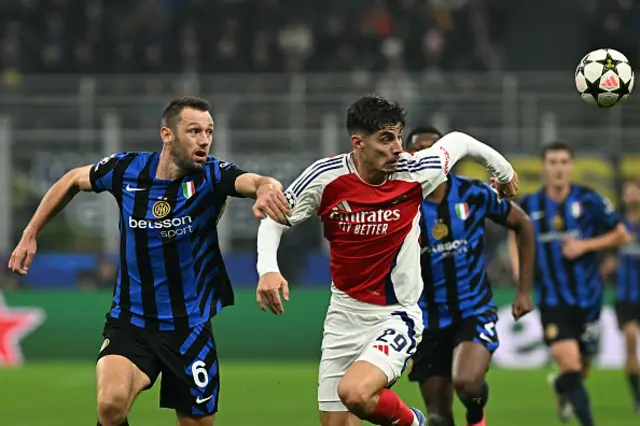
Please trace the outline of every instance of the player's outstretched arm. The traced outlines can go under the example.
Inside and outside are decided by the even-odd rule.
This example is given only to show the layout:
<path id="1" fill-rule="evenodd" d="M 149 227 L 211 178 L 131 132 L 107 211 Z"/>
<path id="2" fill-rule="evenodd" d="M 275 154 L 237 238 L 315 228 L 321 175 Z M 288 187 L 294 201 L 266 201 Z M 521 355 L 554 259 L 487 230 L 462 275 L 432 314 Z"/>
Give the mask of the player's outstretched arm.
<path id="1" fill-rule="evenodd" d="M 257 245 L 257 268 L 259 280 L 256 292 L 256 299 L 259 306 L 265 313 L 268 309 L 276 315 L 284 313 L 284 308 L 280 296 L 280 291 L 282 288 L 282 295 L 285 301 L 289 301 L 289 294 L 288 283 L 280 273 L 278 264 L 277 255 L 280 242 L 283 234 L 289 227 L 277 223 L 269 218 L 262 220 L 258 230 Z"/>
<path id="2" fill-rule="evenodd" d="M 260 219 L 265 219 L 267 216 L 282 224 L 287 224 L 287 217 L 291 214 L 287 200 L 283 194 L 283 187 L 281 183 L 273 178 L 267 177 L 252 173 L 244 173 L 235 179 L 235 190 L 241 195 L 248 198 L 256 199 L 253 208 L 254 215 Z"/>
<path id="3" fill-rule="evenodd" d="M 93 190 L 90 179 L 90 172 L 92 165 L 74 169 L 67 173 L 50 188 L 44 196 L 31 220 L 23 232 L 22 238 L 13 252 L 8 265 L 12 271 L 21 275 L 27 274 L 28 270 L 35 255 L 37 247 L 36 238 L 49 221 L 59 213 L 73 198 L 80 191 L 89 191 Z"/>
<path id="4" fill-rule="evenodd" d="M 420 151 L 414 155 L 416 164 L 409 166 L 410 170 L 427 170 L 431 168 L 427 164 L 431 158 L 439 158 L 442 171 L 446 176 L 456 163 L 465 158 L 470 158 L 488 168 L 497 179 L 496 188 L 501 198 L 510 198 L 515 196 L 518 187 L 517 182 L 517 175 L 511 165 L 498 151 L 470 136 L 464 133 L 455 131 L 447 134 L 440 139 L 431 148 Z M 426 179 L 430 179 L 429 173 L 424 173 Z M 441 182 L 434 182 L 434 187 Z"/>
<path id="5" fill-rule="evenodd" d="M 267 308 L 276 315 L 285 313 L 280 297 L 281 288 L 285 301 L 289 299 L 288 283 L 280 273 L 278 265 L 277 254 L 282 235 L 290 227 L 303 222 L 310 217 L 317 211 L 323 188 L 322 183 L 322 173 L 318 173 L 318 165 L 322 163 L 322 159 L 305 170 L 290 186 L 285 192 L 287 204 L 292 213 L 287 217 L 287 226 L 277 223 L 269 218 L 262 220 L 258 231 L 257 242 L 257 270 L 260 277 L 256 295 L 258 304 L 262 310 L 266 312 Z"/>
<path id="6" fill-rule="evenodd" d="M 518 268 L 516 275 L 517 276 L 518 290 L 514 301 L 512 313 L 515 321 L 533 310 L 533 304 L 531 298 L 531 292 L 534 276 L 535 248 L 535 232 L 533 223 L 528 215 L 515 203 L 511 203 L 511 208 L 506 220 L 506 226 L 513 231 L 510 236 L 509 244 L 510 258 L 513 250 L 516 259 L 512 258 L 512 266 Z"/>

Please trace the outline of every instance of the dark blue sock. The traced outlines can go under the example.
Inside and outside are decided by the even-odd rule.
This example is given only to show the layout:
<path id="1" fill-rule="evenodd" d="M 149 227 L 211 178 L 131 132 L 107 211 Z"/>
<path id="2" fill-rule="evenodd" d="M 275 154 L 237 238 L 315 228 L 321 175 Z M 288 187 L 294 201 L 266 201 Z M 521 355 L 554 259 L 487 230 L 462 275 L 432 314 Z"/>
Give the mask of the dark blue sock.
<path id="1" fill-rule="evenodd" d="M 593 426 L 594 424 L 588 395 L 582 381 L 582 377 L 580 372 L 571 372 L 569 373 L 564 373 L 557 378 L 555 383 L 558 393 L 562 395 L 572 406 L 575 414 L 582 426 Z"/>
<path id="2" fill-rule="evenodd" d="M 635 402 L 640 402 L 640 394 L 639 377 L 638 373 L 628 373 L 628 379 L 634 398 Z"/>

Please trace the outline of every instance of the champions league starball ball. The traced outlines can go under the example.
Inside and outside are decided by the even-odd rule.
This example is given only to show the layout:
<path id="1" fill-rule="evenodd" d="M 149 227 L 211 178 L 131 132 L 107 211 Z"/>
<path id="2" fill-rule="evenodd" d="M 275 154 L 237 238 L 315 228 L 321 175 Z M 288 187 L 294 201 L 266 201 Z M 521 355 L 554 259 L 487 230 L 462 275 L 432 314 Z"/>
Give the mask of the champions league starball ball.
<path id="1" fill-rule="evenodd" d="M 575 71 L 575 81 L 576 87 L 582 98 L 588 104 L 602 108 L 609 108 L 625 100 L 633 90 L 634 82 L 634 72 L 627 58 L 621 53 L 613 49 L 599 49 L 591 52 L 582 58 Z"/>

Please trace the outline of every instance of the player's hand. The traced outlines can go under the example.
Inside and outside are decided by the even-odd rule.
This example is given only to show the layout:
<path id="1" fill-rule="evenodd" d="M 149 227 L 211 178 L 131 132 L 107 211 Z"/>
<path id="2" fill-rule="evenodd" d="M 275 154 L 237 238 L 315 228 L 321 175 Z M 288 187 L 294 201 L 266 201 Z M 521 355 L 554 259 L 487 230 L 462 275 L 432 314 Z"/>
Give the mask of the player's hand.
<path id="1" fill-rule="evenodd" d="M 525 293 L 517 292 L 512 307 L 512 314 L 515 321 L 518 321 L 519 319 L 533 310 L 533 303 L 531 298 L 529 294 Z"/>
<path id="2" fill-rule="evenodd" d="M 504 199 L 513 198 L 517 193 L 519 185 L 519 178 L 517 172 L 514 171 L 514 175 L 511 181 L 507 183 L 500 183 L 497 178 L 493 177 L 490 179 L 491 185 L 496 191 L 499 199 Z"/>
<path id="3" fill-rule="evenodd" d="M 28 234 L 23 234 L 22 238 L 12 254 L 8 264 L 9 269 L 20 275 L 26 275 L 36 253 L 37 248 L 37 244 L 35 236 Z"/>
<path id="4" fill-rule="evenodd" d="M 289 301 L 289 294 L 288 283 L 279 272 L 270 272 L 263 275 L 262 276 L 259 281 L 256 292 L 257 302 L 262 311 L 266 312 L 268 307 L 270 311 L 276 315 L 285 313 L 280 296 L 280 289 L 282 289 L 282 295 L 285 301 Z"/>
<path id="5" fill-rule="evenodd" d="M 282 192 L 277 189 L 273 184 L 260 185 L 256 193 L 256 200 L 253 207 L 253 211 L 256 218 L 261 219 L 265 219 L 267 216 L 279 223 L 284 225 L 288 225 L 287 216 L 292 216 L 289 207 L 289 202 Z"/>
<path id="6" fill-rule="evenodd" d="M 584 255 L 588 251 L 588 247 L 584 240 L 578 239 L 567 239 L 563 241 L 562 250 L 563 256 L 570 260 L 573 260 Z"/>

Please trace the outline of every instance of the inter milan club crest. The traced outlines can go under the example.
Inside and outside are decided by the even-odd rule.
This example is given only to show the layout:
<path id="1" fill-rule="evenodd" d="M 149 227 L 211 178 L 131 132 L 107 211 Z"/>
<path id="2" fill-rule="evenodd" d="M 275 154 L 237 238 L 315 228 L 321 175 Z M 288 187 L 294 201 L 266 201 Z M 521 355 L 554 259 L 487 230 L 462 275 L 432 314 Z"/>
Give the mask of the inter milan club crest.
<path id="1" fill-rule="evenodd" d="M 557 230 L 563 229 L 564 225 L 564 221 L 561 215 L 559 214 L 557 214 L 553 217 L 552 222 L 552 226 Z"/>
<path id="2" fill-rule="evenodd" d="M 188 182 L 182 183 L 182 190 L 184 198 L 187 199 L 191 198 L 195 193 L 196 189 L 195 186 L 195 182 L 192 181 Z"/>
<path id="3" fill-rule="evenodd" d="M 449 230 L 446 224 L 442 223 L 441 219 L 433 226 L 432 231 L 432 235 L 436 240 L 440 240 L 444 238 L 449 235 Z"/>
<path id="4" fill-rule="evenodd" d="M 44 311 L 38 308 L 9 308 L 6 304 L 4 298 L 0 292 L 0 366 L 16 366 L 22 363 L 23 359 L 20 343 L 21 339 L 23 338 L 44 322 L 45 315 Z"/>
<path id="5" fill-rule="evenodd" d="M 165 199 L 161 199 L 159 200 L 153 205 L 152 210 L 152 214 L 158 219 L 162 219 L 167 216 L 170 212 L 171 208 L 170 204 L 166 201 L 166 197 Z"/>
<path id="6" fill-rule="evenodd" d="M 469 211 L 469 207 L 468 203 L 456 203 L 455 206 L 456 215 L 462 220 L 466 220 L 469 216 L 470 215 Z"/>

